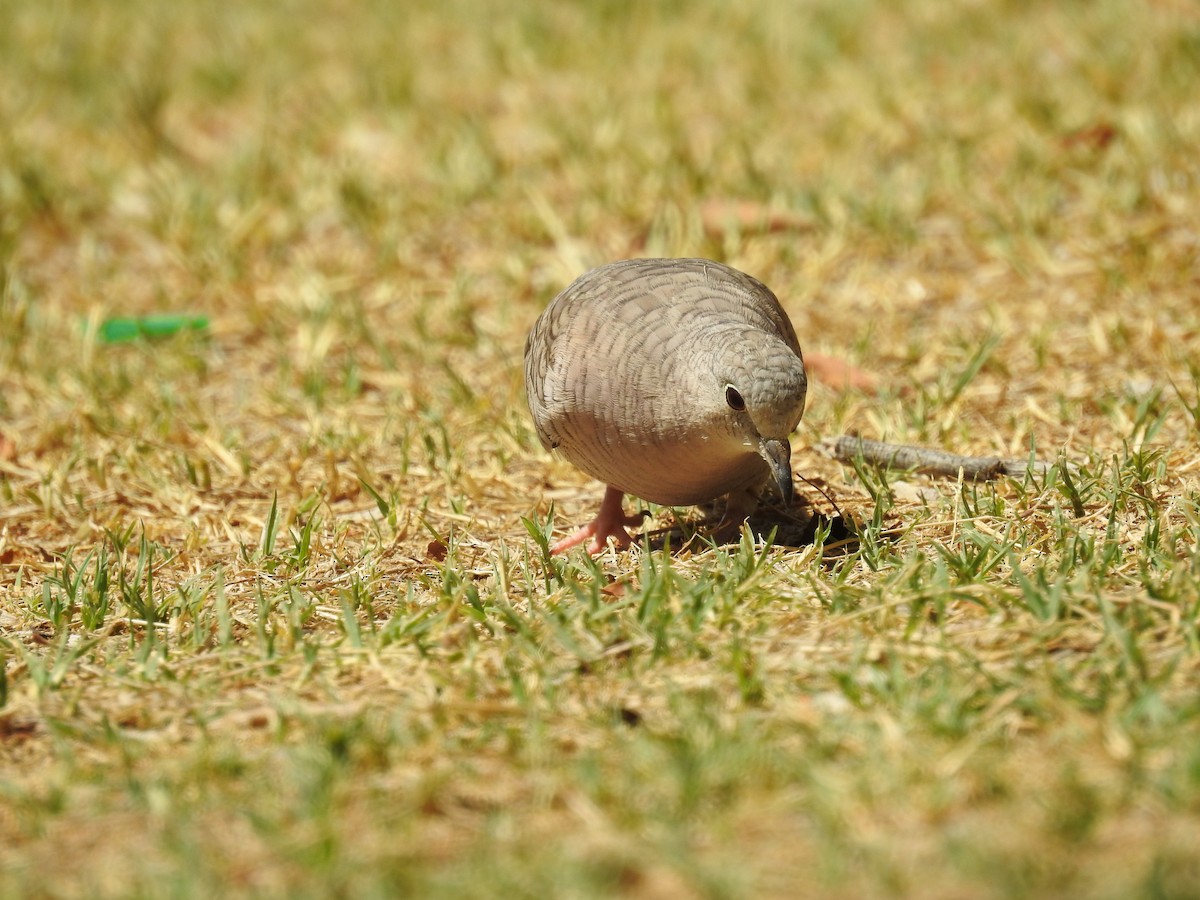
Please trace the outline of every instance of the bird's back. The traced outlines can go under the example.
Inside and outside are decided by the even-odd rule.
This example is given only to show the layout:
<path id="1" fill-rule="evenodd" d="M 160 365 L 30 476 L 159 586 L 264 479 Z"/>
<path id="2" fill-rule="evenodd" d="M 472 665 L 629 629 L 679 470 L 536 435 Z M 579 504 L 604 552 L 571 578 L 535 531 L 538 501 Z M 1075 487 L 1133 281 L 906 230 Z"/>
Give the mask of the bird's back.
<path id="1" fill-rule="evenodd" d="M 651 259 L 623 260 L 606 264 L 584 273 L 558 295 L 544 311 L 526 342 L 526 356 L 544 365 L 558 340 L 615 341 L 623 336 L 617 329 L 604 330 L 611 323 L 641 323 L 652 329 L 655 317 L 670 309 L 737 319 L 752 327 L 778 336 L 799 353 L 796 333 L 774 294 L 762 282 L 733 268 L 705 259 Z"/>

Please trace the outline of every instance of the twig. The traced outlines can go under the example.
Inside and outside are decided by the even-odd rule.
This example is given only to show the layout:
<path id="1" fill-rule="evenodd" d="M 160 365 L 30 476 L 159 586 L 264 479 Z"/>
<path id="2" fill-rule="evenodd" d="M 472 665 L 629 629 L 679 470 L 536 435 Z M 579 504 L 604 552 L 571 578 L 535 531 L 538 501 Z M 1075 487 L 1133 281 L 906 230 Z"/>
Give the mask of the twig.
<path id="1" fill-rule="evenodd" d="M 978 481 L 993 480 L 1003 475 L 1022 476 L 1029 472 L 1044 474 L 1055 464 L 1044 460 L 1008 459 L 991 456 L 965 456 L 938 449 L 909 445 L 892 444 L 848 435 L 818 441 L 814 448 L 842 462 L 850 463 L 861 457 L 867 463 L 899 469 L 911 469 L 923 474 L 957 478 L 961 471 L 963 479 Z"/>

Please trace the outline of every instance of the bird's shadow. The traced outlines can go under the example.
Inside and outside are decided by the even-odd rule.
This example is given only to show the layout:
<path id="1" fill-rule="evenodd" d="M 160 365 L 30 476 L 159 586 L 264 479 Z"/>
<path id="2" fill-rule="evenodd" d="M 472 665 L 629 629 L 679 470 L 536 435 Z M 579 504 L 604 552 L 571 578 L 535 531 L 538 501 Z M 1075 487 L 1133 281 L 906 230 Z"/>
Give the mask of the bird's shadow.
<path id="1" fill-rule="evenodd" d="M 823 544 L 822 558 L 834 558 L 852 553 L 858 548 L 858 524 L 854 519 L 836 508 L 831 512 L 819 512 L 808 498 L 798 493 L 790 506 L 785 508 L 778 500 L 764 501 L 746 521 L 753 535 L 763 541 L 774 532 L 773 546 L 799 549 L 815 545 L 820 535 Z M 687 549 L 698 550 L 711 543 L 721 547 L 737 545 L 743 539 L 740 525 L 720 527 L 722 510 L 720 502 L 698 508 L 705 514 L 703 519 L 693 521 L 678 515 L 674 525 L 642 533 L 641 541 L 651 550 L 660 550 L 669 546 L 673 551 Z"/>

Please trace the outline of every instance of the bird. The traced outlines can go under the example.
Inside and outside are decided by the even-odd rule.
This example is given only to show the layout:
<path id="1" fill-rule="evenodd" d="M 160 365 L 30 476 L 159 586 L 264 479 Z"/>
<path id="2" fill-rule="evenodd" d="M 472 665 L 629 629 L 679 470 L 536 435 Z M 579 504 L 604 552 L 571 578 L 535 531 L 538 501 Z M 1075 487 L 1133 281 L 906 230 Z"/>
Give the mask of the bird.
<path id="1" fill-rule="evenodd" d="M 607 487 L 596 518 L 550 547 L 555 555 L 590 540 L 586 551 L 595 556 L 612 540 L 621 549 L 633 541 L 627 529 L 644 521 L 622 511 L 625 493 L 659 505 L 689 506 L 728 496 L 725 513 L 716 531 L 739 524 L 757 507 L 760 488 L 772 481 L 786 505 L 793 497 L 790 438 L 804 414 L 807 386 L 806 371 L 795 329 L 774 293 L 758 279 L 719 262 L 695 258 L 641 258 L 613 261 L 583 273 L 551 301 L 533 325 L 524 347 L 524 373 L 528 404 L 540 443 Z"/>

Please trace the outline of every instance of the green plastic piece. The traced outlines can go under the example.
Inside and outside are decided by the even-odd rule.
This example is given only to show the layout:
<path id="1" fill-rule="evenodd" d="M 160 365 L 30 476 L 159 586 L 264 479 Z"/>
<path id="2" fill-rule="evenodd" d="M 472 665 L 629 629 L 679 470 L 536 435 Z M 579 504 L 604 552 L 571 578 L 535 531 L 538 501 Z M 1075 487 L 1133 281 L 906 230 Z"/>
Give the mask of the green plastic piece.
<path id="1" fill-rule="evenodd" d="M 100 326 L 99 335 L 104 342 L 113 343 L 133 340 L 140 337 L 156 338 L 172 335 L 185 330 L 193 330 L 198 331 L 208 329 L 209 319 L 203 316 L 175 315 L 166 314 L 124 318 L 113 318 L 105 320 Z"/>

